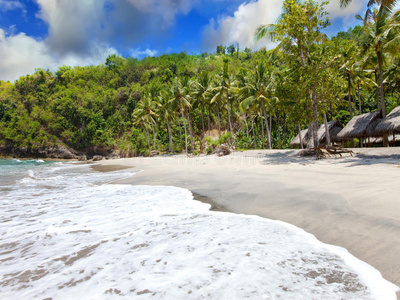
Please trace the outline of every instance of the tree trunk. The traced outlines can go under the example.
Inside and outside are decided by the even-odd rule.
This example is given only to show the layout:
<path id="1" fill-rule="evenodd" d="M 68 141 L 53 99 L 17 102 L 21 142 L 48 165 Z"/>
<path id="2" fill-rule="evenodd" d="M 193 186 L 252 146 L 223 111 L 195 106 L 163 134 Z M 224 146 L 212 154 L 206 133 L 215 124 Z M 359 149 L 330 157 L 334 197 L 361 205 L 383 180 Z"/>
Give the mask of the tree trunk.
<path id="1" fill-rule="evenodd" d="M 380 92 L 380 96 L 382 111 L 382 118 L 385 119 L 386 115 L 385 101 L 384 94 L 383 78 L 382 63 L 382 55 L 380 51 L 377 51 L 377 55 L 379 68 L 379 80 Z M 384 133 L 383 138 L 383 143 L 384 147 L 387 147 L 388 145 L 388 138 L 386 134 L 387 133 Z"/>
<path id="2" fill-rule="evenodd" d="M 219 138 L 221 137 L 221 133 L 220 122 L 220 112 L 218 104 L 217 106 L 217 110 L 218 122 L 218 126 Z"/>
<path id="3" fill-rule="evenodd" d="M 302 125 L 298 124 L 299 136 L 300 141 L 300 145 L 301 149 L 305 148 L 303 146 L 303 142 L 301 132 L 301 126 Z"/>
<path id="4" fill-rule="evenodd" d="M 348 75 L 348 98 L 350 118 L 351 121 L 352 118 L 352 109 L 351 92 L 351 82 L 350 73 L 346 74 Z"/>
<path id="5" fill-rule="evenodd" d="M 181 124 L 179 120 L 179 118 L 177 118 L 179 127 L 180 143 L 180 153 L 184 152 L 183 151 L 182 135 Z"/>
<path id="6" fill-rule="evenodd" d="M 263 122 L 264 124 L 263 118 L 264 117 L 260 116 L 261 117 L 261 121 L 262 137 L 262 148 L 264 151 L 265 147 L 265 137 L 264 130 L 264 126 Z"/>
<path id="7" fill-rule="evenodd" d="M 156 138 L 154 125 L 152 122 L 151 127 L 152 125 L 153 139 L 153 144 L 154 150 L 158 150 L 156 148 Z"/>
<path id="8" fill-rule="evenodd" d="M 200 136 L 204 137 L 205 130 L 204 121 L 204 103 L 202 100 L 201 105 L 201 109 L 202 125 L 202 135 Z"/>
<path id="9" fill-rule="evenodd" d="M 229 94 L 227 90 L 226 95 L 226 104 L 227 108 L 228 124 L 228 131 L 232 131 L 232 127 L 230 115 L 229 100 Z"/>
<path id="10" fill-rule="evenodd" d="M 272 141 L 271 137 L 272 133 L 272 115 L 270 112 L 269 117 L 269 124 L 270 134 L 269 138 L 271 141 L 271 149 L 272 147 Z"/>
<path id="11" fill-rule="evenodd" d="M 325 125 L 326 141 L 326 146 L 328 146 L 329 147 L 331 143 L 330 138 L 330 134 L 328 126 L 327 117 L 325 112 L 324 115 L 324 121 Z"/>
<path id="12" fill-rule="evenodd" d="M 170 118 L 166 117 L 167 127 L 169 138 L 169 152 L 173 152 L 173 148 L 172 135 L 171 125 L 170 124 L 169 119 Z"/>
<path id="13" fill-rule="evenodd" d="M 150 139 L 146 126 L 144 126 L 145 134 L 147 139 L 149 152 L 151 151 L 150 140 Z"/>
<path id="14" fill-rule="evenodd" d="M 384 91 L 383 80 L 382 61 L 382 55 L 380 51 L 377 52 L 377 53 L 379 69 L 379 81 L 380 93 L 380 97 L 382 112 L 382 118 L 384 119 L 386 116 L 385 102 Z"/>
<path id="15" fill-rule="evenodd" d="M 246 129 L 247 145 L 247 150 L 249 147 L 249 130 L 247 122 L 247 115 L 246 113 L 244 114 Z"/>
<path id="16" fill-rule="evenodd" d="M 279 114 L 277 114 L 277 127 L 278 141 L 278 145 L 279 149 L 282 149 L 281 138 L 280 131 Z"/>
<path id="17" fill-rule="evenodd" d="M 377 85 L 376 91 L 376 95 L 377 107 L 378 111 L 381 110 L 380 98 L 379 93 L 380 90 L 379 85 L 378 87 Z M 378 85 L 378 76 L 376 71 L 374 72 L 375 76 L 375 80 L 377 84 Z"/>
<path id="18" fill-rule="evenodd" d="M 360 87 L 358 83 L 357 88 L 358 97 L 359 107 L 359 113 L 361 116 L 362 112 L 361 98 L 360 95 Z"/>
<path id="19" fill-rule="evenodd" d="M 254 119 L 252 116 L 251 122 L 252 120 L 252 125 L 253 137 L 253 141 L 254 149 L 256 149 L 256 138 L 254 124 Z"/>
<path id="20" fill-rule="evenodd" d="M 314 90 L 312 93 L 312 98 L 313 118 L 312 125 L 313 139 L 314 149 L 316 157 L 316 159 L 319 159 L 318 145 L 317 126 L 318 113 L 317 98 L 316 93 Z"/>
<path id="21" fill-rule="evenodd" d="M 263 111 L 264 115 L 265 121 L 267 133 L 268 141 L 268 148 L 271 149 L 272 147 L 271 138 L 270 129 L 268 125 L 268 120 L 265 106 L 265 102 L 263 100 L 262 102 Z"/>
<path id="22" fill-rule="evenodd" d="M 186 155 L 188 153 L 187 142 L 187 132 L 185 120 L 184 115 L 184 111 L 182 107 L 181 111 L 181 115 L 184 126 L 185 142 L 185 151 Z"/>
<path id="23" fill-rule="evenodd" d="M 211 112 L 210 105 L 208 107 L 208 128 L 209 136 L 211 136 L 210 129 L 211 131 L 210 126 Z"/>
<path id="24" fill-rule="evenodd" d="M 191 153 L 195 152 L 194 151 L 194 147 L 193 132 L 191 120 L 190 115 L 190 113 L 187 108 L 186 111 L 188 118 L 189 130 L 190 134 L 191 148 Z"/>

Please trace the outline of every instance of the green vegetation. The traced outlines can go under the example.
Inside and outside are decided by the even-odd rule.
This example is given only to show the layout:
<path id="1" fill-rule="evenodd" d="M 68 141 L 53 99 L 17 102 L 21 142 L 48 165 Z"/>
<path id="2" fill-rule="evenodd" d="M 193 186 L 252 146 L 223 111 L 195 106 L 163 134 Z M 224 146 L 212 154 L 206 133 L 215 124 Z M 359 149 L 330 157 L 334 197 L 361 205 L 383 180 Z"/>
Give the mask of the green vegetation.
<path id="1" fill-rule="evenodd" d="M 321 124 L 325 117 L 345 123 L 354 115 L 382 108 L 384 114 L 400 104 L 400 40 L 400 13 L 391 14 L 390 4 L 371 10 L 362 25 L 328 38 L 321 32 L 330 24 L 323 5 L 310 1 L 285 0 L 281 18 L 277 24 L 260 26 L 255 35 L 259 39 L 268 37 L 279 44 L 275 49 L 252 51 L 246 47 L 241 53 L 238 45 L 218 46 L 215 54 L 188 55 L 184 53 L 150 57 L 139 60 L 109 55 L 104 65 L 81 67 L 62 66 L 55 73 L 39 69 L 32 75 L 23 76 L 14 83 L 0 82 L 0 147 L 26 147 L 34 149 L 64 145 L 81 152 L 95 153 L 97 149 L 119 150 L 122 156 L 148 155 L 151 150 L 193 153 L 211 151 L 229 138 L 239 149 L 264 148 L 287 148 L 291 139 L 297 134 L 299 124 L 304 128 L 310 124 Z M 218 141 L 207 138 L 218 131 Z"/>

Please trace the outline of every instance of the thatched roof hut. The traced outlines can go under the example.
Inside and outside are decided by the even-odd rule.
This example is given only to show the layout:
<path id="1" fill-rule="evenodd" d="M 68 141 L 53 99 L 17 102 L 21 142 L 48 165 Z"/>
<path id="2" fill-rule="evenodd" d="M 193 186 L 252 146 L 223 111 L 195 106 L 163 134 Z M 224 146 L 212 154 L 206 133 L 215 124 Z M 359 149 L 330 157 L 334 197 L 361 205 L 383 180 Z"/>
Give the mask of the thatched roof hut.
<path id="1" fill-rule="evenodd" d="M 385 133 L 388 134 L 390 133 L 395 134 L 400 134 L 400 106 L 394 108 L 391 113 L 387 115 L 385 119 L 376 127 L 376 131 L 381 135 Z"/>
<path id="2" fill-rule="evenodd" d="M 394 146 L 400 146 L 400 135 L 389 135 L 388 137 L 388 141 L 389 145 Z M 369 141 L 366 143 L 373 145 L 383 145 L 383 138 L 381 137 L 377 138 L 373 138 Z"/>
<path id="3" fill-rule="evenodd" d="M 331 142 L 338 141 L 337 135 L 343 128 L 342 124 L 338 121 L 337 120 L 333 120 L 327 123 L 330 137 Z M 326 135 L 325 124 L 322 124 L 319 128 L 317 132 L 318 139 L 320 144 L 326 143 Z"/>
<path id="4" fill-rule="evenodd" d="M 340 139 L 358 138 L 365 137 L 367 134 L 367 129 L 370 124 L 376 119 L 380 118 L 381 116 L 381 112 L 379 111 L 375 111 L 377 112 L 373 112 L 367 113 L 353 117 L 349 122 L 341 131 L 337 136 Z"/>
<path id="5" fill-rule="evenodd" d="M 328 122 L 328 128 L 330 135 L 331 142 L 338 141 L 337 136 L 337 134 L 341 131 L 343 127 L 339 121 L 335 120 Z M 309 137 L 308 129 L 305 129 L 301 131 L 303 146 L 313 147 L 313 139 Z M 326 143 L 326 137 L 325 124 L 321 124 L 317 132 L 318 139 L 320 144 Z M 300 146 L 300 142 L 299 135 L 297 135 L 292 141 L 290 144 L 293 147 L 298 147 Z"/>
<path id="6" fill-rule="evenodd" d="M 381 123 L 383 119 L 382 118 L 378 118 L 374 120 L 368 125 L 366 132 L 366 136 L 371 137 L 380 137 L 383 135 L 379 133 L 378 133 L 376 129 L 377 126 Z"/>
<path id="7" fill-rule="evenodd" d="M 308 135 L 308 129 L 303 129 L 305 130 L 301 130 L 301 134 L 303 147 L 305 147 L 307 145 Z M 295 147 L 300 147 L 300 139 L 299 134 L 291 141 L 290 146 Z"/>

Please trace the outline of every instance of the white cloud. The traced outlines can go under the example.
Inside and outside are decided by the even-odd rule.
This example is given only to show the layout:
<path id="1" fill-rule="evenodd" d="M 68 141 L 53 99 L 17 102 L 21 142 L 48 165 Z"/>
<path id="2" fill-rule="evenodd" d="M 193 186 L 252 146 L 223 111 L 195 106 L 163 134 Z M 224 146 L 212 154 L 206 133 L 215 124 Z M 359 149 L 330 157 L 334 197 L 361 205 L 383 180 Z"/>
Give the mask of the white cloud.
<path id="1" fill-rule="evenodd" d="M 66 55 L 72 53 L 78 53 L 87 54 L 90 50 L 89 46 L 93 38 L 92 34 L 98 31 L 103 14 L 103 10 L 104 0 L 87 0 L 83 1 L 67 0 L 37 0 L 41 9 L 38 16 L 46 22 L 49 27 L 46 42 L 53 51 L 59 55 Z"/>
<path id="2" fill-rule="evenodd" d="M 48 69 L 55 71 L 60 65 L 68 65 L 72 66 L 104 63 L 107 56 L 118 51 L 114 49 L 100 44 L 93 44 L 89 55 L 79 55 L 72 53 L 60 57 L 53 54 L 51 50 L 45 42 L 41 40 L 36 40 L 22 33 L 12 36 L 7 36 L 4 30 L 0 29 L 0 80 L 6 81 L 8 80 L 13 81 L 24 75 L 34 73 L 36 68 Z"/>
<path id="3" fill-rule="evenodd" d="M 209 23 L 203 31 L 203 39 L 202 44 L 206 51 L 214 51 L 218 44 L 228 45 L 234 43 L 239 43 L 241 48 L 248 47 L 253 48 L 263 46 L 270 47 L 274 45 L 266 40 L 256 43 L 254 41 L 254 34 L 257 27 L 263 24 L 275 24 L 282 10 L 283 0 L 253 0 L 248 3 L 241 4 L 232 16 L 220 16 L 217 20 L 211 19 Z M 341 18 L 345 25 L 354 24 L 354 16 L 365 8 L 368 0 L 352 0 L 351 4 L 345 9 L 340 8 L 339 0 L 332 0 L 325 8 L 329 13 L 329 18 L 332 20 L 337 18 Z M 317 0 L 321 2 L 324 0 Z"/>
<path id="4" fill-rule="evenodd" d="M 255 43 L 254 38 L 255 29 L 262 24 L 274 24 L 280 15 L 283 1 L 281 0 L 260 0 L 257 2 L 253 1 L 249 3 L 241 4 L 235 12 L 233 16 L 222 16 L 217 20 L 211 19 L 209 24 L 205 28 L 203 32 L 203 45 L 206 50 L 211 51 L 215 50 L 215 47 L 220 44 L 228 45 L 232 43 L 239 43 L 241 48 L 248 47 L 252 48 L 263 45 L 262 43 Z M 268 45 L 272 45 L 270 42 Z"/>
<path id="5" fill-rule="evenodd" d="M 347 7 L 343 8 L 340 7 L 340 0 L 331 0 L 325 8 L 329 13 L 329 19 L 334 20 L 340 17 L 345 26 L 346 27 L 354 24 L 355 15 L 360 14 L 361 11 L 366 9 L 368 0 L 352 0 L 350 4 Z M 322 3 L 322 0 L 318 1 Z"/>
<path id="6" fill-rule="evenodd" d="M 136 58 L 141 58 L 147 56 L 148 56 L 152 57 L 157 55 L 158 51 L 156 50 L 151 50 L 147 48 L 148 49 L 144 50 L 143 51 L 138 48 L 130 51 L 130 53 L 131 57 Z"/>
<path id="7" fill-rule="evenodd" d="M 0 0 L 0 11 L 4 12 L 17 9 L 21 9 L 25 14 L 26 12 L 24 5 L 20 2 L 18 1 L 14 1 Z"/>

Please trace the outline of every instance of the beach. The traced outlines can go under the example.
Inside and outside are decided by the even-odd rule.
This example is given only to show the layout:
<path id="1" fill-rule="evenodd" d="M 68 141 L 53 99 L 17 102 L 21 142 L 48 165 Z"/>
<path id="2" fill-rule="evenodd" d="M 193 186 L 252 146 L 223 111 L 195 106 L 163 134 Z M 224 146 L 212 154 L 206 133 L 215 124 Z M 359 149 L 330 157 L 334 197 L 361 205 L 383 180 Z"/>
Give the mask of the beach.
<path id="1" fill-rule="evenodd" d="M 195 199 L 210 203 L 213 209 L 242 214 L 255 215 L 292 224 L 314 235 L 322 242 L 346 248 L 350 253 L 379 270 L 384 278 L 400 287 L 400 198 L 398 190 L 400 179 L 400 148 L 363 149 L 354 149 L 354 156 L 346 155 L 324 159 L 318 161 L 311 157 L 303 158 L 298 157 L 298 150 L 258 150 L 234 153 L 224 157 L 210 156 L 188 157 L 184 155 L 169 156 L 165 155 L 151 158 L 132 158 L 100 161 L 94 168 L 104 172 L 108 170 L 130 167 L 141 171 L 131 177 L 113 182 L 120 184 L 143 185 L 160 185 L 180 187 L 192 191 Z"/>

